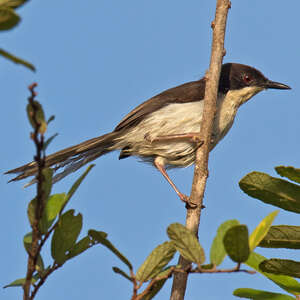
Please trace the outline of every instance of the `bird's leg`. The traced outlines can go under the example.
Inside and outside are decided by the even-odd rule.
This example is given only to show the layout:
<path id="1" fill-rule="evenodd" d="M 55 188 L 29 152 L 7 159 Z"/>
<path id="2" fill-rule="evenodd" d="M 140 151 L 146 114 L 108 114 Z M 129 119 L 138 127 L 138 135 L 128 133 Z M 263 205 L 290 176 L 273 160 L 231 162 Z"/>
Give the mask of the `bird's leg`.
<path id="1" fill-rule="evenodd" d="M 190 203 L 189 202 L 189 197 L 186 195 L 180 192 L 176 186 L 170 178 L 167 173 L 165 169 L 164 163 L 162 158 L 160 157 L 156 157 L 154 161 L 154 164 L 155 166 L 165 178 L 169 183 L 177 194 L 179 196 L 180 200 L 187 204 L 185 206 L 194 207 L 194 205 Z"/>
<path id="2" fill-rule="evenodd" d="M 203 142 L 200 138 L 200 134 L 195 132 L 191 132 L 191 133 L 178 134 L 166 135 L 162 136 L 158 136 L 152 139 L 151 138 L 148 134 L 147 136 L 146 134 L 145 139 L 148 141 L 152 143 L 153 142 L 167 141 L 171 140 L 178 141 L 188 141 L 199 144 L 200 147 L 203 143 Z"/>

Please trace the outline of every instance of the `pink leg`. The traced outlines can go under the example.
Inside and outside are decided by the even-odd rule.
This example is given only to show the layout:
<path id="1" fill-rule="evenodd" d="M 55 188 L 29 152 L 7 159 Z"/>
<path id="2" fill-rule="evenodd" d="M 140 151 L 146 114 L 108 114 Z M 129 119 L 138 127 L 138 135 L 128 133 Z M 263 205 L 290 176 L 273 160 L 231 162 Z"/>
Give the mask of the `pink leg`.
<path id="1" fill-rule="evenodd" d="M 188 204 L 189 198 L 189 197 L 181 193 L 172 181 L 168 175 L 165 169 L 164 164 L 159 160 L 161 160 L 160 157 L 158 157 L 154 160 L 154 164 L 155 166 L 165 178 L 169 183 L 175 191 L 179 197 L 182 201 Z"/>
<path id="2" fill-rule="evenodd" d="M 148 136 L 145 136 L 145 139 L 150 142 L 164 141 L 173 140 L 179 140 L 177 141 L 184 140 L 182 141 L 186 140 L 191 142 L 198 143 L 201 145 L 202 145 L 203 141 L 200 140 L 199 133 L 197 133 L 191 132 L 193 133 L 177 134 L 160 136 L 155 137 L 157 138 L 152 139 Z"/>

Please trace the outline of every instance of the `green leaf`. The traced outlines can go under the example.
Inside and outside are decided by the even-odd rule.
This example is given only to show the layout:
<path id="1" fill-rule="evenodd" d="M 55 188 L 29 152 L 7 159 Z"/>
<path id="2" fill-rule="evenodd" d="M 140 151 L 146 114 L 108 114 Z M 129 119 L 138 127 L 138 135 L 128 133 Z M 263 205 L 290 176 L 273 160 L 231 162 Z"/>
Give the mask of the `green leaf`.
<path id="1" fill-rule="evenodd" d="M 240 289 L 236 289 L 233 294 L 234 295 L 241 298 L 247 298 L 253 300 L 295 300 L 295 298 L 288 295 L 280 294 L 281 293 L 276 293 L 260 290 L 253 289 L 249 288 L 238 288 Z"/>
<path id="2" fill-rule="evenodd" d="M 41 233 L 44 234 L 47 230 L 45 223 L 45 216 L 48 212 L 48 203 L 51 198 L 52 197 L 48 198 L 51 191 L 52 185 L 52 176 L 53 172 L 54 171 L 49 168 L 45 168 L 47 169 L 43 169 L 42 173 L 44 176 L 44 180 L 42 184 L 42 189 L 44 192 L 43 197 L 44 205 L 43 214 L 39 224 L 40 228 L 39 228 Z M 33 226 L 35 219 L 35 214 L 37 202 L 37 198 L 36 197 L 30 201 L 28 205 L 27 212 L 28 218 L 31 225 L 32 226 Z M 50 206 L 52 202 L 50 200 Z"/>
<path id="3" fill-rule="evenodd" d="M 119 274 L 130 281 L 131 283 L 132 281 L 132 280 L 130 276 L 125 272 L 119 268 L 118 267 L 114 267 L 112 268 L 115 273 Z"/>
<path id="4" fill-rule="evenodd" d="M 281 248 L 296 249 L 300 249 L 300 226 L 276 225 L 278 226 L 271 226 L 267 234 L 258 246 L 260 247 L 271 248 Z"/>
<path id="5" fill-rule="evenodd" d="M 110 241 L 106 239 L 107 234 L 104 232 L 93 230 L 89 230 L 88 233 L 88 235 L 92 238 L 94 242 L 99 243 L 103 245 L 113 252 L 117 257 L 127 265 L 130 270 L 134 269 L 133 268 L 132 265 L 126 257 L 116 248 L 115 247 Z"/>
<path id="6" fill-rule="evenodd" d="M 175 223 L 170 225 L 167 229 L 167 233 L 169 237 L 174 243 L 175 248 L 177 249 L 184 258 L 199 265 L 203 263 L 205 260 L 204 250 L 199 243 L 195 235 L 183 225 L 178 223 Z"/>
<path id="7" fill-rule="evenodd" d="M 48 126 L 54 119 L 55 121 L 55 115 L 51 115 L 47 121 Z"/>
<path id="8" fill-rule="evenodd" d="M 255 229 L 250 236 L 249 241 L 250 252 L 251 251 L 253 251 L 258 245 L 261 241 L 266 235 L 270 228 L 273 222 L 279 211 L 280 210 L 277 210 L 271 213 L 263 219 Z"/>
<path id="9" fill-rule="evenodd" d="M 279 275 L 286 275 L 288 276 L 300 278 L 300 262 L 294 261 L 293 260 L 279 259 L 272 258 L 272 259 L 262 261 L 259 265 L 259 268 L 264 272 L 266 272 Z"/>
<path id="10" fill-rule="evenodd" d="M 46 150 L 49 145 L 53 140 L 57 135 L 58 137 L 58 133 L 56 133 L 53 135 L 45 141 L 43 148 L 44 152 Z M 49 124 L 49 122 L 46 123 Z"/>
<path id="11" fill-rule="evenodd" d="M 167 279 L 164 279 L 157 281 L 151 288 L 149 292 L 149 293 L 146 294 L 142 299 L 143 300 L 150 300 L 154 298 L 157 293 L 161 290 Z"/>
<path id="12" fill-rule="evenodd" d="M 227 230 L 223 239 L 224 247 L 227 253 L 231 259 L 235 262 L 240 263 L 244 262 L 248 259 L 250 252 L 249 248 L 248 235 L 248 231 L 247 226 L 243 225 L 236 225 Z"/>
<path id="13" fill-rule="evenodd" d="M 18 279 L 14 281 L 9 284 L 4 286 L 3 288 L 12 287 L 20 287 L 18 286 L 22 287 L 24 284 L 26 280 L 26 278 L 20 278 L 22 279 Z M 37 278 L 32 278 L 32 281 L 31 281 L 33 285 L 37 280 Z"/>
<path id="14" fill-rule="evenodd" d="M 2 56 L 14 63 L 23 65 L 24 66 L 35 72 L 36 71 L 35 66 L 28 62 L 8 52 L 3 49 L 0 48 L 0 56 Z"/>
<path id="15" fill-rule="evenodd" d="M 136 275 L 137 280 L 141 281 L 143 282 L 153 278 L 158 274 L 160 273 L 162 269 L 166 266 L 173 257 L 176 251 L 173 242 L 166 242 L 156 247 L 150 254 L 145 261 L 140 267 L 137 272 Z"/>
<path id="16" fill-rule="evenodd" d="M 88 249 L 92 246 L 91 241 L 89 236 L 86 236 L 74 245 L 70 250 L 67 256 L 68 256 L 68 259 L 70 259 L 82 253 Z"/>
<path id="17" fill-rule="evenodd" d="M 163 269 L 162 270 L 162 271 L 155 276 L 156 281 L 157 280 L 160 280 L 165 279 L 171 276 L 172 270 L 172 268 L 181 269 L 183 268 L 179 265 L 170 265 L 172 266 L 168 266 Z"/>
<path id="18" fill-rule="evenodd" d="M 277 166 L 279 167 L 275 167 L 276 172 L 280 175 L 280 176 L 285 177 L 289 179 L 298 183 L 300 183 L 300 170 L 299 168 L 295 168 L 291 166 Z"/>
<path id="19" fill-rule="evenodd" d="M 93 240 L 93 241 L 98 243 L 100 239 L 102 242 L 102 240 L 107 239 L 105 238 L 109 235 L 108 234 L 102 231 L 97 231 L 92 229 L 90 230 L 89 230 L 88 234 Z"/>
<path id="20" fill-rule="evenodd" d="M 30 232 L 25 235 L 23 239 L 23 244 L 25 249 L 28 254 L 30 254 L 31 249 L 32 245 L 32 232 Z M 36 270 L 39 272 L 44 271 L 45 267 L 44 268 L 44 263 L 41 255 L 39 253 L 37 260 L 36 266 Z"/>
<path id="21" fill-rule="evenodd" d="M 27 106 L 27 115 L 30 123 L 33 129 L 39 128 L 39 132 L 42 134 L 44 134 L 46 132 L 47 128 L 47 124 L 45 120 L 45 117 L 44 112 L 42 106 L 39 102 L 34 100 L 33 103 L 34 104 L 28 103 Z"/>
<path id="22" fill-rule="evenodd" d="M 34 222 L 35 218 L 35 210 L 37 203 L 37 199 L 35 198 L 33 199 L 29 202 L 27 210 L 27 214 L 29 221 L 31 225 L 32 226 Z"/>
<path id="23" fill-rule="evenodd" d="M 211 263 L 216 265 L 217 266 L 221 264 L 224 259 L 226 255 L 226 252 L 224 247 L 223 240 L 225 234 L 228 229 L 236 225 L 240 225 L 238 220 L 229 220 L 227 221 L 226 221 L 220 225 L 217 231 L 217 233 L 213 241 L 210 251 L 210 261 Z"/>
<path id="24" fill-rule="evenodd" d="M 60 194 L 56 194 L 52 195 L 49 197 L 44 210 L 42 218 L 39 225 L 40 230 L 42 234 L 46 234 L 48 230 L 51 226 L 64 205 L 67 199 L 65 192 Z"/>
<path id="25" fill-rule="evenodd" d="M 79 213 L 76 217 L 74 214 L 74 210 L 69 210 L 62 215 L 59 219 L 57 227 L 55 228 L 51 243 L 51 254 L 56 263 L 63 264 L 68 258 L 69 251 L 73 248 L 80 233 L 82 226 L 82 215 Z"/>
<path id="26" fill-rule="evenodd" d="M 201 265 L 201 269 L 205 270 L 209 270 L 214 269 L 216 265 L 212 263 L 208 264 Z"/>
<path id="27" fill-rule="evenodd" d="M 65 203 L 61 211 L 63 211 L 64 208 L 70 200 L 71 198 L 74 194 L 84 179 L 90 171 L 95 165 L 96 164 L 93 164 L 89 166 L 88 167 L 84 173 L 77 179 L 68 192 L 66 198 L 67 198 Z"/>
<path id="28" fill-rule="evenodd" d="M 18 14 L 16 14 L 14 10 L 10 8 L 4 7 L 0 7 L 0 30 L 9 30 L 16 26 L 20 21 L 21 20 Z"/>
<path id="29" fill-rule="evenodd" d="M 0 0 L 0 7 L 19 8 L 17 7 L 19 7 L 25 3 L 26 2 L 28 2 L 28 0 Z"/>
<path id="30" fill-rule="evenodd" d="M 43 178 L 42 187 L 43 195 L 44 199 L 43 199 L 45 203 L 48 198 L 51 192 L 52 186 L 52 182 L 53 170 L 50 168 L 44 168 L 42 171 Z"/>
<path id="31" fill-rule="evenodd" d="M 241 189 L 250 196 L 258 199 L 264 202 L 284 209 L 293 212 L 300 213 L 300 186 L 281 179 L 272 177 L 267 174 L 258 172 L 252 172 L 247 175 L 241 180 L 239 184 Z"/>
<path id="32" fill-rule="evenodd" d="M 266 277 L 271 280 L 276 284 L 286 291 L 295 295 L 299 295 L 300 293 L 300 285 L 297 280 L 296 280 L 292 277 L 284 275 L 277 275 L 269 273 L 264 272 L 259 268 L 259 264 L 266 259 L 265 257 L 257 253 L 253 252 L 252 251 L 248 259 L 245 263 L 252 268 L 259 272 Z"/>

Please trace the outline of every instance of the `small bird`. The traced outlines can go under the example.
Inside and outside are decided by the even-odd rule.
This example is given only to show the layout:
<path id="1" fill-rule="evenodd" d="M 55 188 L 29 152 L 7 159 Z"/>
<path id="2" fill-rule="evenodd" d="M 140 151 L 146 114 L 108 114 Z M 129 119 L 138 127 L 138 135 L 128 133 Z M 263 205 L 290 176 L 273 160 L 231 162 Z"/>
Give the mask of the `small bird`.
<path id="1" fill-rule="evenodd" d="M 188 202 L 188 197 L 179 191 L 166 172 L 166 168 L 186 167 L 194 164 L 196 150 L 202 144 L 197 138 L 203 113 L 205 86 L 205 78 L 195 81 L 189 82 L 167 90 L 151 98 L 138 106 L 123 118 L 116 128 L 111 132 L 57 152 L 46 157 L 46 166 L 51 167 L 56 171 L 62 168 L 62 171 L 53 177 L 53 182 L 56 182 L 90 162 L 107 153 L 116 150 L 120 150 L 119 160 L 135 155 L 143 161 L 150 163 L 156 167 L 171 185 L 182 201 Z M 281 89 L 286 90 L 291 88 L 287 85 L 269 80 L 258 70 L 250 66 L 234 63 L 227 63 L 222 66 L 218 88 L 217 109 L 214 121 L 210 151 L 226 135 L 233 124 L 238 108 L 256 94 L 265 89 Z M 25 165 L 9 171 L 5 174 L 20 174 L 10 181 L 20 180 L 37 173 L 37 162 L 31 162 Z"/>

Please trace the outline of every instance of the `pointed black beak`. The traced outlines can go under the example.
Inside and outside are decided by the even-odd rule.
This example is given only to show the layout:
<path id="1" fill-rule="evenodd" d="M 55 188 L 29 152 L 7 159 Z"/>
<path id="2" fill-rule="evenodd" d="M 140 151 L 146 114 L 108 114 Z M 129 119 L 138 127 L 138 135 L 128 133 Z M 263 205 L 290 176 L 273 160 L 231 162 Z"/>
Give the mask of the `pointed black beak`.
<path id="1" fill-rule="evenodd" d="M 292 88 L 287 85 L 281 83 L 268 80 L 265 86 L 266 88 L 275 89 L 283 89 L 288 90 L 286 89 L 290 89 Z"/>

